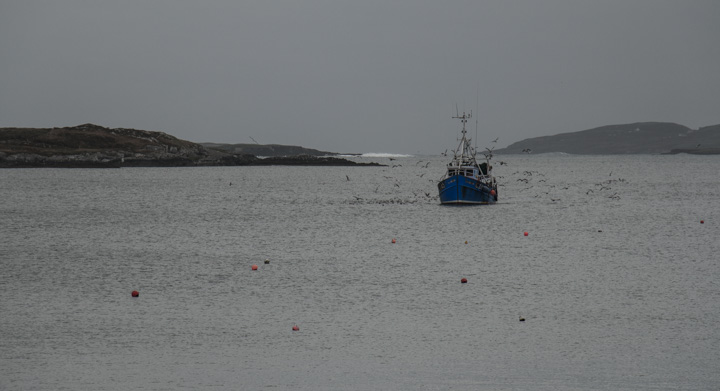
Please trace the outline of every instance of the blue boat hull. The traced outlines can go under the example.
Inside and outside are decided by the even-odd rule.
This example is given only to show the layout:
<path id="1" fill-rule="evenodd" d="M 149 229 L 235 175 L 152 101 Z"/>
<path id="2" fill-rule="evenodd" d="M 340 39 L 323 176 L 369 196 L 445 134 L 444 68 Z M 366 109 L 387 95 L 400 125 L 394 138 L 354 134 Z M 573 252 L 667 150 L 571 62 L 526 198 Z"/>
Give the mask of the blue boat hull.
<path id="1" fill-rule="evenodd" d="M 440 200 L 442 204 L 491 204 L 497 202 L 497 190 L 493 196 L 493 189 L 481 182 L 471 178 L 460 175 L 455 175 L 445 179 L 438 184 Z"/>

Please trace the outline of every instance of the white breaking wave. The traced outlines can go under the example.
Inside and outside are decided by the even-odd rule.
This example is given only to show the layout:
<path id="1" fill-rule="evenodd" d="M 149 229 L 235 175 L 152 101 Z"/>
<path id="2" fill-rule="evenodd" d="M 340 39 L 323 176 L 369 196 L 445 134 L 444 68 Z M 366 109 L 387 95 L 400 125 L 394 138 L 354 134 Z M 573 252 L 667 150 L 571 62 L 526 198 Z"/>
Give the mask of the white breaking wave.
<path id="1" fill-rule="evenodd" d="M 413 155 L 402 154 L 382 153 L 364 153 L 359 156 L 361 157 L 382 158 L 398 158 L 413 157 Z"/>

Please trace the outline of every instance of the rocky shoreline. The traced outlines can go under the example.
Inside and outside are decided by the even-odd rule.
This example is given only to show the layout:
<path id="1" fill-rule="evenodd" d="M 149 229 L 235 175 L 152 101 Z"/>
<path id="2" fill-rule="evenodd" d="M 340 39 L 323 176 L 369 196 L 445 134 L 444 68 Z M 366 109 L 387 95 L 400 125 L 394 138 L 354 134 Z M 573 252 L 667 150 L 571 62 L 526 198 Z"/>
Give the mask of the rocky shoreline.
<path id="1" fill-rule="evenodd" d="M 223 166 L 265 166 L 276 165 L 299 166 L 385 166 L 375 162 L 361 163 L 334 157 L 320 157 L 307 155 L 261 158 L 251 155 L 239 155 L 225 156 L 208 159 L 196 160 L 180 157 L 165 157 L 161 158 L 149 157 L 109 157 L 105 154 L 65 155 L 44 156 L 32 154 L 21 154 L 5 155 L 0 152 L 0 168 L 111 168 L 134 167 L 200 167 Z"/>
<path id="2" fill-rule="evenodd" d="M 0 128 L 0 168 L 111 168 L 134 167 L 196 167 L 219 166 L 256 166 L 279 165 L 312 166 L 383 166 L 377 163 L 360 163 L 341 158 L 304 154 L 289 156 L 274 156 L 263 158 L 250 154 L 234 154 L 219 148 L 210 148 L 202 145 L 179 139 L 164 133 L 132 129 L 111 129 L 92 124 L 85 124 L 73 127 L 59 128 Z M 303 152 L 303 147 L 292 147 L 294 151 Z"/>
<path id="3" fill-rule="evenodd" d="M 662 154 L 668 155 L 681 154 L 681 153 L 697 155 L 716 155 L 720 154 L 720 147 L 716 148 L 707 148 L 699 149 L 701 148 L 678 149 L 673 149 L 668 152 Z"/>

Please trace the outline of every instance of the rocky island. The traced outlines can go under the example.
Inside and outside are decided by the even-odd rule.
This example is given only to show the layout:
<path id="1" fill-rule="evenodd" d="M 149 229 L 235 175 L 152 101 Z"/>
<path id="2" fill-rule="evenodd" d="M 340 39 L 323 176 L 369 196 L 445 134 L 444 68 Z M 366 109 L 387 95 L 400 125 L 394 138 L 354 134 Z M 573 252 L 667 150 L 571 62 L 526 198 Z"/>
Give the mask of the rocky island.
<path id="1" fill-rule="evenodd" d="M 299 147 L 275 145 L 268 146 L 256 145 L 243 150 L 242 144 L 199 144 L 180 139 L 162 132 L 120 128 L 111 129 L 92 124 L 84 124 L 79 126 L 56 128 L 0 128 L 0 168 L 59 167 L 78 168 L 155 167 L 280 165 L 327 166 L 381 166 L 377 163 L 359 163 L 331 156 L 337 154 Z"/>
<path id="2" fill-rule="evenodd" d="M 297 146 L 272 144 L 233 144 L 211 143 L 199 143 L 204 147 L 221 151 L 232 154 L 241 155 L 251 155 L 265 157 L 298 156 L 300 155 L 321 156 L 334 156 L 339 154 L 335 152 L 322 151 L 314 149 Z"/>

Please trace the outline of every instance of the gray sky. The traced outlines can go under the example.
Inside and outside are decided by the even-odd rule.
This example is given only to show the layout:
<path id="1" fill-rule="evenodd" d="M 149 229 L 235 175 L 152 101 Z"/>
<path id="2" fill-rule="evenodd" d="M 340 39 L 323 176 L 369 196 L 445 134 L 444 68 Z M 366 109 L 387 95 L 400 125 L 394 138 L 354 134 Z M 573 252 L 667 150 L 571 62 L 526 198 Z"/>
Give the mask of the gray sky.
<path id="1" fill-rule="evenodd" d="M 140 0 L 134 1 L 0 0 L 0 126 L 40 127 L 69 126 L 90 122 L 103 126 L 162 131 L 195 142 L 247 143 L 251 142 L 289 144 L 339 152 L 373 152 L 437 154 L 455 146 L 459 123 L 451 118 L 456 103 L 461 110 L 479 110 L 479 146 L 499 137 L 499 147 L 530 137 L 577 131 L 604 125 L 644 121 L 669 121 L 695 128 L 720 123 L 720 1 L 606 0 L 521 1 L 319 0 Z"/>

